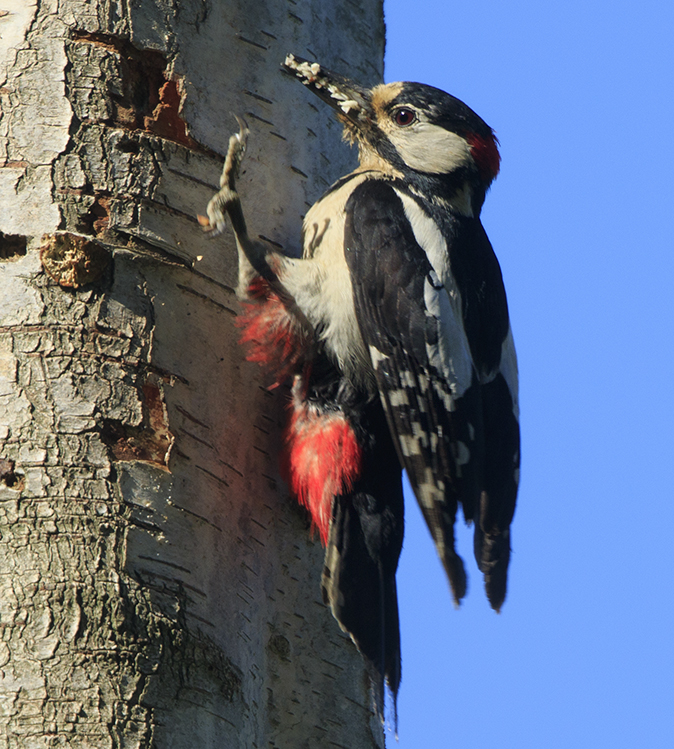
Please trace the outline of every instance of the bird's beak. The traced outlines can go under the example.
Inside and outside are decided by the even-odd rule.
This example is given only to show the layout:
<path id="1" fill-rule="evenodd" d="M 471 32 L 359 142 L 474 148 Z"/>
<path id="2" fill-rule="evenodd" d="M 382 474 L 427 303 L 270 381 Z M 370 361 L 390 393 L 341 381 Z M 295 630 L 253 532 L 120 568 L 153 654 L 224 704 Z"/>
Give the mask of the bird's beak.
<path id="1" fill-rule="evenodd" d="M 362 128 L 371 120 L 371 109 L 369 91 L 359 86 L 348 79 L 325 69 L 318 63 L 313 63 L 290 54 L 286 58 L 283 68 L 298 79 L 313 92 L 338 112 L 342 121 L 346 126 L 351 125 L 358 129 Z"/>

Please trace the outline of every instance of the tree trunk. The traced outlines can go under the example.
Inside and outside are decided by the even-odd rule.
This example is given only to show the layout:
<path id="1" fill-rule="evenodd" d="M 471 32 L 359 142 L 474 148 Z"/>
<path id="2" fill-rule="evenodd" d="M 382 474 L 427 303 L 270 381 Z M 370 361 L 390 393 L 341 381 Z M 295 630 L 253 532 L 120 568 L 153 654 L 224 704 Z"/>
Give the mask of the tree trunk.
<path id="1" fill-rule="evenodd" d="M 185 1 L 36 0 L 0 12 L 0 531 L 0 747 L 382 747 L 382 730 L 373 716 L 362 659 L 320 600 L 322 548 L 278 476 L 277 458 L 286 393 L 268 389 L 254 365 L 243 362 L 235 322 L 236 253 L 231 236 L 208 242 L 196 222 L 216 188 L 229 136 L 237 127 L 233 114 L 244 115 L 251 127 L 250 145 L 239 184 L 250 229 L 295 253 L 299 248 L 301 215 L 330 182 L 353 167 L 355 156 L 339 143 L 341 127 L 298 83 L 279 73 L 287 51 L 314 59 L 370 85 L 382 75 L 383 31 L 381 0 Z"/>

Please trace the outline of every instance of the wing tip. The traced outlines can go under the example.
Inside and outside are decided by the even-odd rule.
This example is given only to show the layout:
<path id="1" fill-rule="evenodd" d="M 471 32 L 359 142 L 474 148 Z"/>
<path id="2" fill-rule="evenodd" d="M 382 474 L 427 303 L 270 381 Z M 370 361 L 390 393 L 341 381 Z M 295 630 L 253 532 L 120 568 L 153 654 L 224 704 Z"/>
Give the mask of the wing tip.
<path id="1" fill-rule="evenodd" d="M 467 577 L 462 559 L 452 548 L 450 553 L 445 554 L 443 560 L 443 565 L 450 583 L 454 604 L 458 608 L 467 591 Z"/>

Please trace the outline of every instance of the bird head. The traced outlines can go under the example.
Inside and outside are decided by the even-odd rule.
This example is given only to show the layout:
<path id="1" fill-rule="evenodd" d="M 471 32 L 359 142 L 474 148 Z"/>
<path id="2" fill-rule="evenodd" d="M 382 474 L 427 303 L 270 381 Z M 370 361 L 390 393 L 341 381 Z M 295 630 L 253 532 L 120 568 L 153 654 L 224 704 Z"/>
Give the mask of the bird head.
<path id="1" fill-rule="evenodd" d="M 458 189 L 470 185 L 483 194 L 499 172 L 500 157 L 494 132 L 476 113 L 460 100 L 435 87 L 412 82 L 398 82 L 378 85 L 371 89 L 364 88 L 344 77 L 327 70 L 319 65 L 288 54 L 283 67 L 334 109 L 345 128 L 345 137 L 359 146 L 361 167 L 382 168 L 407 179 L 415 175 L 445 182 Z"/>

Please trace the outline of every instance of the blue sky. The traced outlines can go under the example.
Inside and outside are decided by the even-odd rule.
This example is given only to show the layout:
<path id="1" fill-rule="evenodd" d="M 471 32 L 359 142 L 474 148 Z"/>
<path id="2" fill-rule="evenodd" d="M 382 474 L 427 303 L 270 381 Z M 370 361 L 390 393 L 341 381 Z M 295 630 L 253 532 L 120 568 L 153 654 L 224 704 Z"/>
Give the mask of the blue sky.
<path id="1" fill-rule="evenodd" d="M 487 198 L 482 218 L 503 268 L 520 365 L 523 448 L 522 486 L 514 526 L 509 596 L 500 616 L 489 610 L 472 556 L 469 531 L 461 529 L 459 544 L 470 573 L 470 593 L 459 611 L 455 610 L 439 562 L 414 500 L 408 499 L 406 540 L 398 576 L 402 618 L 403 678 L 399 699 L 399 749 L 529 749 L 671 749 L 674 745 L 673 547 L 674 535 L 674 251 L 671 235 L 674 156 L 674 5 L 666 2 L 523 1 L 470 3 L 386 0 L 387 42 L 385 81 L 414 80 L 435 85 L 461 98 L 494 127 L 501 142 L 502 172 Z"/>

